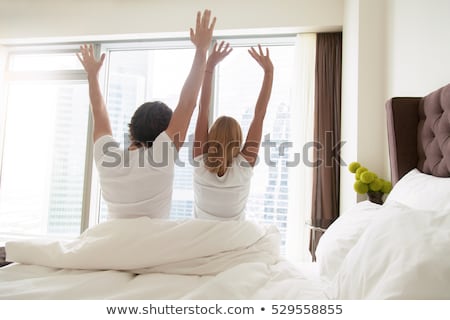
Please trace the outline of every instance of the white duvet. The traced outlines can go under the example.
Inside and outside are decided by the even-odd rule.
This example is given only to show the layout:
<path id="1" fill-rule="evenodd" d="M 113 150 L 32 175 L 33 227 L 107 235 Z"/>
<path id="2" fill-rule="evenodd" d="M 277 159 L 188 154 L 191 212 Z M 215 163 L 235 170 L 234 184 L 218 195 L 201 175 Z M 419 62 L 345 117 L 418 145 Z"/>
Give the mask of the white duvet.
<path id="1" fill-rule="evenodd" d="M 333 279 L 328 291 L 328 297 L 338 299 L 450 299 L 450 210 L 434 211 L 410 208 L 402 204 L 394 202 L 389 202 L 384 205 L 371 217 L 370 222 L 343 260 L 336 275 Z"/>
<path id="2" fill-rule="evenodd" d="M 280 235 L 275 226 L 263 227 L 247 221 L 218 222 L 203 220 L 174 221 L 150 219 L 146 217 L 141 218 L 113 220 L 98 225 L 88 230 L 75 240 L 66 242 L 56 241 L 28 241 L 6 242 L 6 252 L 8 261 L 59 268 L 94 270 L 123 270 L 139 274 L 153 272 L 172 274 L 201 275 L 215 275 L 235 265 L 248 262 L 258 262 L 266 264 L 274 264 L 279 258 Z"/>
<path id="3" fill-rule="evenodd" d="M 0 299 L 289 299 L 450 299 L 450 211 L 420 210 L 389 200 L 384 206 L 378 206 L 368 203 L 360 203 L 337 220 L 320 239 L 318 251 L 318 263 L 295 266 L 279 257 L 279 233 L 275 227 L 263 227 L 247 221 L 218 222 L 197 220 L 178 222 L 143 218 L 111 221 L 94 227 L 72 242 L 38 241 L 7 242 L 7 260 L 19 262 L 0 269 Z"/>
<path id="4" fill-rule="evenodd" d="M 382 206 L 376 206 L 367 202 L 358 204 L 334 223 L 320 239 L 317 258 L 321 277 L 331 282 L 326 290 L 329 299 L 450 299 L 450 210 L 437 211 L 433 210 L 414 209 L 395 201 L 389 201 Z"/>
<path id="5" fill-rule="evenodd" d="M 18 263 L 0 269 L 0 299 L 324 299 L 324 285 L 310 267 L 297 268 L 279 257 L 280 236 L 276 227 L 263 227 L 247 221 L 237 221 L 223 222 L 196 220 L 180 222 L 139 218 L 110 221 L 91 228 L 75 240 L 69 242 L 51 241 L 28 241 L 8 242 L 6 246 L 7 260 Z"/>

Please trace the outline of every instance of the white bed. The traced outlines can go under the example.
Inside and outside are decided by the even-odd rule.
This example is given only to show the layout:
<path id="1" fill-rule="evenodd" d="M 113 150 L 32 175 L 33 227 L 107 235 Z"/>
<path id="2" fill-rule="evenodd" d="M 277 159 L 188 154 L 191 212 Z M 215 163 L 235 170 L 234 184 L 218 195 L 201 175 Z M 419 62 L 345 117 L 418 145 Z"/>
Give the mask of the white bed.
<path id="1" fill-rule="evenodd" d="M 88 230 L 76 240 L 69 242 L 43 241 L 22 241 L 6 243 L 7 259 L 16 262 L 0 269 L 0 299 L 258 299 L 309 300 L 332 299 L 450 299 L 450 179 L 430 177 L 414 169 L 398 182 L 383 207 L 367 201 L 359 203 L 336 220 L 321 238 L 317 251 L 317 263 L 293 264 L 279 257 L 279 234 L 275 227 L 265 227 L 244 221 L 221 222 L 196 220 L 176 222 L 143 218 L 111 221 Z"/>
<path id="2" fill-rule="evenodd" d="M 279 233 L 274 227 L 264 227 L 248 222 L 220 222 L 196 220 L 179 222 L 141 218 L 137 219 L 111 221 L 90 229 L 78 239 L 70 242 L 43 241 L 7 242 L 7 259 L 19 262 L 0 269 L 0 299 L 196 299 L 325 299 L 324 286 L 313 264 L 295 265 L 279 258 Z"/>
<path id="3" fill-rule="evenodd" d="M 247 221 L 220 222 L 195 220 L 175 222 L 143 218 L 112 221 L 93 227 L 72 242 L 38 241 L 10 242 L 6 244 L 6 259 L 14 263 L 0 269 L 0 299 L 286 299 L 450 299 L 450 84 L 423 98 L 393 98 L 388 103 L 388 131 L 392 179 L 395 185 L 384 205 L 379 206 L 366 201 L 359 203 L 339 217 L 327 230 L 321 238 L 316 251 L 317 263 L 295 265 L 279 257 L 279 234 L 275 227 L 262 227 Z"/>

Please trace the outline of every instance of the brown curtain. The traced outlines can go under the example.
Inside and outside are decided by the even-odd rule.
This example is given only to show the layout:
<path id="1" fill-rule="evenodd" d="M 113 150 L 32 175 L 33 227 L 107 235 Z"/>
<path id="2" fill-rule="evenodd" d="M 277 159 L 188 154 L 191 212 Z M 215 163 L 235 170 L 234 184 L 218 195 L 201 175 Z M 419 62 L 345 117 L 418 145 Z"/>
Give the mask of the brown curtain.
<path id="1" fill-rule="evenodd" d="M 326 228 L 339 216 L 340 144 L 341 118 L 341 86 L 342 52 L 342 33 L 317 33 L 316 56 L 315 91 L 315 105 L 314 138 L 316 146 L 314 150 L 313 189 L 311 223 L 313 227 Z M 314 238 L 311 233 L 311 239 L 315 238 L 314 244 L 311 240 L 310 249 L 315 262 L 315 247 L 323 231 L 311 229 L 316 233 Z"/>

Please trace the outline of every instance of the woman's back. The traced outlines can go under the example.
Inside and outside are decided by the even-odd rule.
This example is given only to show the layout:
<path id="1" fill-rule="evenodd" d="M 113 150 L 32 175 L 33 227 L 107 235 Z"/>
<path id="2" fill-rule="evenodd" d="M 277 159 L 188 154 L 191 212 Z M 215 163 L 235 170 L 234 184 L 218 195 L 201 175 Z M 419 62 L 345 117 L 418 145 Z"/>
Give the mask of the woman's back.
<path id="1" fill-rule="evenodd" d="M 223 40 L 219 45 L 215 44 L 208 58 L 205 70 L 195 133 L 195 144 L 198 146 L 193 148 L 193 156 L 200 165 L 194 171 L 194 179 L 195 217 L 200 218 L 222 220 L 233 220 L 244 219 L 246 203 L 248 198 L 253 167 L 256 163 L 261 140 L 263 123 L 272 88 L 273 78 L 273 67 L 268 50 L 264 53 L 260 45 L 258 45 L 258 51 L 253 48 L 249 49 L 250 56 L 263 68 L 264 77 L 259 96 L 256 103 L 254 116 L 250 125 L 246 140 L 242 146 L 242 131 L 240 125 L 235 119 L 225 116 L 218 117 L 209 130 L 209 109 L 211 102 L 212 79 L 215 66 L 227 56 L 232 50 Z"/>
<path id="2" fill-rule="evenodd" d="M 240 154 L 233 159 L 232 165 L 228 168 L 223 176 L 221 176 L 208 170 L 205 166 L 203 159 L 203 155 L 195 158 L 198 164 L 194 171 L 194 197 L 195 201 L 194 212 L 196 218 L 218 220 L 238 220 L 245 219 L 245 208 L 249 193 L 251 178 L 253 174 L 253 168 L 241 154 Z"/>

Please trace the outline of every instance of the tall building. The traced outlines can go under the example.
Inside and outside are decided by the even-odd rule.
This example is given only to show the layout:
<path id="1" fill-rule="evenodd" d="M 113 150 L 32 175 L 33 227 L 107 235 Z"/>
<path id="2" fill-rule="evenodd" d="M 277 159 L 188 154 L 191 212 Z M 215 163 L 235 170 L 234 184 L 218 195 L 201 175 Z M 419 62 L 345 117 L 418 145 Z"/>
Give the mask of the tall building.
<path id="1" fill-rule="evenodd" d="M 270 221 L 276 224 L 281 234 L 281 248 L 284 248 L 286 240 L 286 235 L 288 207 L 288 171 L 287 162 L 289 157 L 288 150 L 284 150 L 279 147 L 281 143 L 289 141 L 290 123 L 290 115 L 289 106 L 285 104 L 278 104 L 271 132 L 271 140 L 277 143 L 278 148 L 271 148 L 270 159 L 274 164 L 269 166 L 264 205 L 264 216 L 266 221 Z"/>
<path id="2" fill-rule="evenodd" d="M 68 85 L 57 87 L 57 93 L 56 104 L 54 136 L 52 161 L 50 179 L 50 187 L 48 211 L 47 230 L 48 234 L 59 234 L 74 235 L 79 234 L 82 208 L 85 155 L 86 145 L 87 113 L 79 111 L 87 111 L 86 100 L 86 93 L 82 95 L 82 91 L 87 90 L 87 86 L 82 85 L 80 86 Z"/>
<path id="3" fill-rule="evenodd" d="M 279 105 L 275 106 L 276 112 L 268 113 L 267 122 L 273 125 L 266 131 L 270 133 L 270 145 L 264 142 L 265 136 L 260 147 L 259 160 L 255 168 L 252 184 L 252 191 L 250 194 L 247 205 L 247 215 L 248 219 L 265 224 L 275 224 L 280 231 L 282 244 L 281 245 L 282 254 L 285 246 L 286 237 L 288 206 L 288 170 L 286 163 L 289 157 L 288 149 L 284 154 L 280 154 L 280 144 L 289 140 L 290 124 L 289 118 L 290 114 L 289 106 L 281 102 Z M 253 116 L 253 109 L 247 109 L 242 116 L 241 123 L 243 128 L 248 128 Z M 266 160 L 266 153 L 270 157 Z M 270 160 L 271 163 L 266 162 Z"/>

